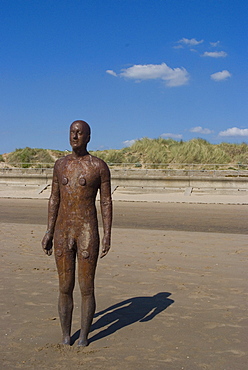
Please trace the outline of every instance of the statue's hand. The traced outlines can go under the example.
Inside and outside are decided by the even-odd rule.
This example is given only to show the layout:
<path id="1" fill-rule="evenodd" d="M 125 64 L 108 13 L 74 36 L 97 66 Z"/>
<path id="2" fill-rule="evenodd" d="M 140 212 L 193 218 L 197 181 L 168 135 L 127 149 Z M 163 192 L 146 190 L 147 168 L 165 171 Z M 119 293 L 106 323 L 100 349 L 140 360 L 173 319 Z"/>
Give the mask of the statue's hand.
<path id="1" fill-rule="evenodd" d="M 42 243 L 42 248 L 45 253 L 49 256 L 52 255 L 53 239 L 53 235 L 51 233 L 47 232 L 43 238 Z"/>
<path id="2" fill-rule="evenodd" d="M 110 249 L 110 237 L 104 236 L 102 240 L 102 251 L 100 257 L 101 258 L 102 258 L 107 254 Z"/>

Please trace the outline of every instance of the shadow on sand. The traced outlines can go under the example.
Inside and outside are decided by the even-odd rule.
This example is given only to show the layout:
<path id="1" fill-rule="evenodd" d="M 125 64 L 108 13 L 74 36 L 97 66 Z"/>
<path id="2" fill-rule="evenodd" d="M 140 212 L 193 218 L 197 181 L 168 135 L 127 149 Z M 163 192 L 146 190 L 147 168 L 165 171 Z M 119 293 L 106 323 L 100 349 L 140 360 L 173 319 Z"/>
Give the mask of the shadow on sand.
<path id="1" fill-rule="evenodd" d="M 120 329 L 130 325 L 136 322 L 144 322 L 152 320 L 157 315 L 175 302 L 168 297 L 172 294 L 167 292 L 161 292 L 149 297 L 144 296 L 131 298 L 111 306 L 103 311 L 96 313 L 94 317 L 99 319 L 91 326 L 91 333 L 96 330 L 98 330 L 107 326 L 108 327 L 89 338 L 89 343 L 93 342 L 110 335 Z M 80 329 L 71 337 L 71 343 L 73 344 L 79 337 Z"/>

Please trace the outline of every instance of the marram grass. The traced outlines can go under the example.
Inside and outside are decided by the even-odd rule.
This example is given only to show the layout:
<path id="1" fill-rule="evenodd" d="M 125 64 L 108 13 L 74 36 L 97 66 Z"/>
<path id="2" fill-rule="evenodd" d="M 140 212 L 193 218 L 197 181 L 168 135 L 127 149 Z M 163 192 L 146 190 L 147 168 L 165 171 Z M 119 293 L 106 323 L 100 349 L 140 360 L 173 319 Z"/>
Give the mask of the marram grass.
<path id="1" fill-rule="evenodd" d="M 91 151 L 90 153 L 102 159 L 111 165 L 117 165 L 128 164 L 138 168 L 149 164 L 151 168 L 160 168 L 175 164 L 222 164 L 231 165 L 235 164 L 244 165 L 248 165 L 248 146 L 246 143 L 238 144 L 223 143 L 219 144 L 211 144 L 207 141 L 202 139 L 193 139 L 189 141 L 177 141 L 170 139 L 165 139 L 161 138 L 155 139 L 144 138 L 136 141 L 132 146 L 117 150 L 114 149 L 101 151 Z M 12 164 L 16 166 L 29 167 L 37 167 L 44 163 L 48 167 L 52 166 L 55 160 L 69 153 L 56 150 L 38 149 L 34 149 L 27 147 L 23 149 L 17 149 L 13 152 L 1 156 L 1 161 L 7 164 Z"/>

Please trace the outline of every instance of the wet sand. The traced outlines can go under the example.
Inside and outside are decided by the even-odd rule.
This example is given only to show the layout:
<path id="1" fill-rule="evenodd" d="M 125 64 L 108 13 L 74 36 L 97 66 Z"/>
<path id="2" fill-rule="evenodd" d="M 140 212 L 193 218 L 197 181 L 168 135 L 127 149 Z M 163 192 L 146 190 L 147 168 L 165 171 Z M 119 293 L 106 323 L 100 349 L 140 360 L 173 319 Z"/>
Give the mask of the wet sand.
<path id="1" fill-rule="evenodd" d="M 237 234 L 248 234 L 248 228 L 247 224 L 248 216 L 248 205 L 234 204 L 202 204 L 172 203 L 136 202 L 118 201 L 114 201 L 114 217 L 113 228 L 164 230 L 190 231 L 232 233 Z M 45 199 L 0 199 L 0 222 L 28 224 L 34 224 L 47 225 L 47 205 L 48 201 Z M 99 202 L 97 202 L 97 206 L 99 215 L 99 223 L 101 226 L 101 220 Z"/>
<path id="2" fill-rule="evenodd" d="M 2 264 L 1 273 L 1 361 L 3 369 L 80 369 L 180 369 L 243 370 L 247 368 L 248 325 L 247 314 L 248 303 L 247 296 L 247 251 L 247 235 L 229 233 L 134 229 L 114 227 L 113 232 L 113 245 L 109 254 L 103 259 L 99 261 L 96 280 L 97 309 L 90 335 L 90 345 L 86 348 L 77 348 L 77 341 L 80 318 L 80 298 L 78 284 L 75 289 L 75 305 L 73 319 L 73 344 L 70 348 L 59 345 L 61 334 L 57 310 L 58 280 L 53 256 L 48 257 L 41 251 L 40 242 L 45 230 L 45 225 L 25 223 L 2 222 L 0 235 Z"/>

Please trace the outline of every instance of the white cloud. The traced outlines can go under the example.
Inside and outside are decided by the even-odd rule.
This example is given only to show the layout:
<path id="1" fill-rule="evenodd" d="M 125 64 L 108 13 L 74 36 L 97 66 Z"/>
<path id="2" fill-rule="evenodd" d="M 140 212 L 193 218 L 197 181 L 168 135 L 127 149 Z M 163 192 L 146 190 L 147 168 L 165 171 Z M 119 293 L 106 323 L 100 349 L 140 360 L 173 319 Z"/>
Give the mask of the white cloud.
<path id="1" fill-rule="evenodd" d="M 240 129 L 236 127 L 231 127 L 233 128 L 230 128 L 224 131 L 221 131 L 219 134 L 219 136 L 248 136 L 248 129 Z"/>
<path id="2" fill-rule="evenodd" d="M 184 85 L 188 82 L 189 78 L 189 74 L 185 68 L 170 68 L 166 63 L 162 63 L 158 65 L 154 64 L 140 65 L 134 65 L 126 69 L 122 69 L 122 72 L 118 75 L 123 78 L 138 80 L 138 81 L 156 79 L 160 79 L 165 82 L 166 86 L 172 87 Z"/>
<path id="3" fill-rule="evenodd" d="M 117 77 L 117 74 L 112 70 L 106 70 L 106 74 L 107 73 L 113 76 Z"/>
<path id="4" fill-rule="evenodd" d="M 204 42 L 204 40 L 197 41 L 195 38 L 190 39 L 184 38 L 183 38 L 177 42 L 179 43 L 191 46 L 195 46 Z"/>
<path id="5" fill-rule="evenodd" d="M 198 127 L 194 127 L 190 129 L 190 132 L 198 133 L 203 134 L 209 134 L 213 132 L 214 131 L 209 130 L 211 129 L 205 128 L 200 127 L 202 126 L 196 126 Z"/>
<path id="6" fill-rule="evenodd" d="M 206 57 L 218 58 L 225 57 L 227 56 L 227 53 L 223 51 L 218 51 L 220 52 L 215 51 L 217 52 L 203 52 L 205 53 L 201 56 Z"/>
<path id="7" fill-rule="evenodd" d="M 172 47 L 175 49 L 183 49 L 183 46 L 181 45 L 176 45 Z"/>
<path id="8" fill-rule="evenodd" d="M 218 42 L 210 42 L 210 45 L 213 47 L 217 47 L 219 45 L 220 41 L 216 41 Z"/>
<path id="9" fill-rule="evenodd" d="M 132 140 L 127 140 L 122 143 L 126 146 L 130 146 L 133 145 L 136 141 L 136 139 L 130 139 Z"/>
<path id="10" fill-rule="evenodd" d="M 211 79 L 213 79 L 215 81 L 221 81 L 226 80 L 226 79 L 231 77 L 231 73 L 229 71 L 225 70 L 222 70 L 224 71 L 213 73 L 215 74 L 211 74 Z"/>
<path id="11" fill-rule="evenodd" d="M 160 135 L 161 137 L 166 138 L 181 139 L 182 139 L 183 136 L 180 134 L 166 133 L 164 133 Z"/>

